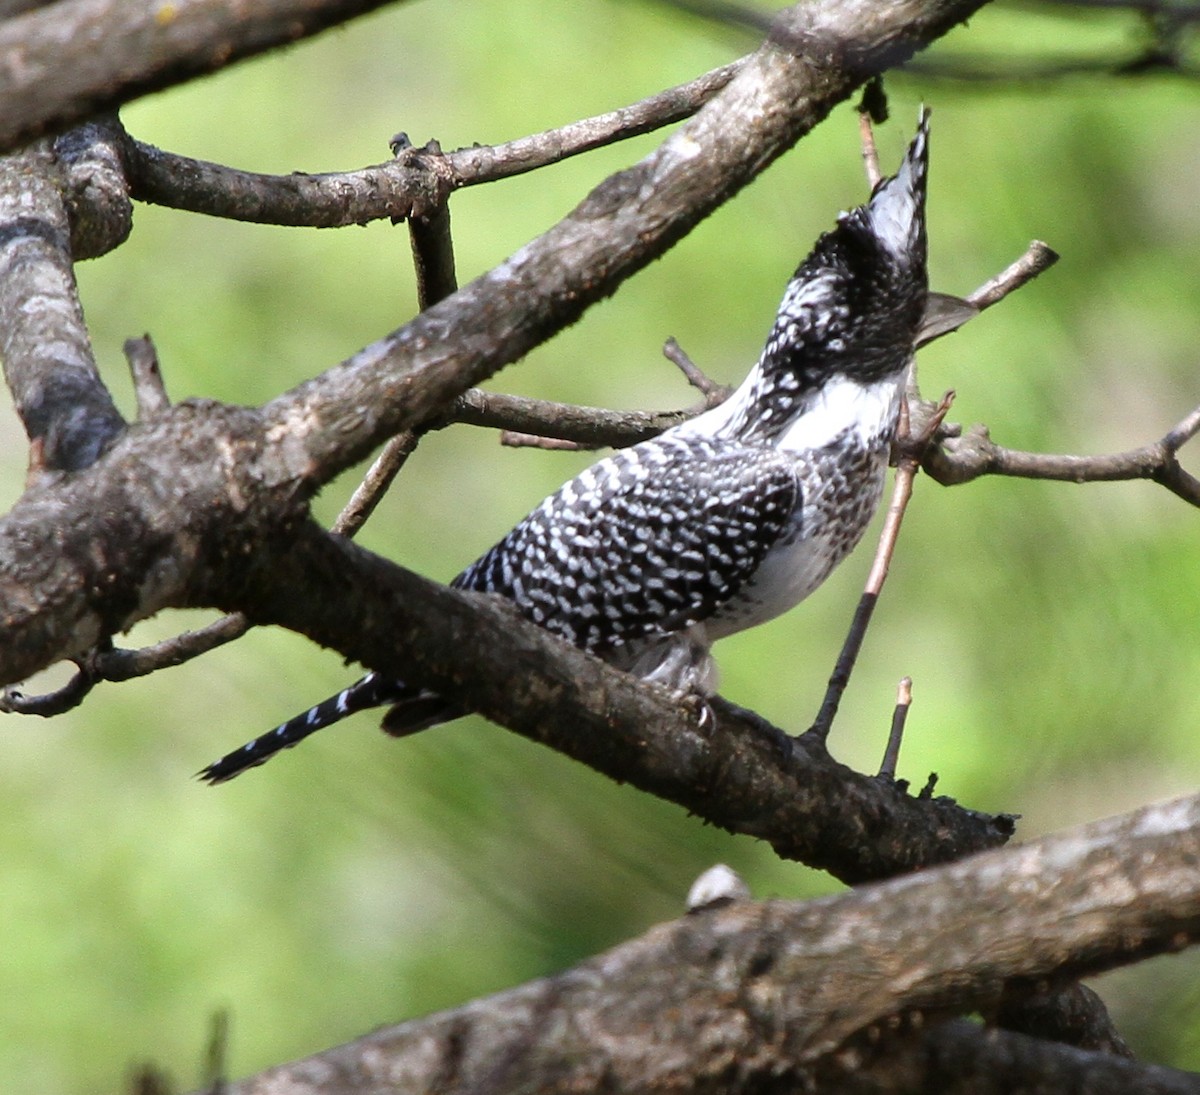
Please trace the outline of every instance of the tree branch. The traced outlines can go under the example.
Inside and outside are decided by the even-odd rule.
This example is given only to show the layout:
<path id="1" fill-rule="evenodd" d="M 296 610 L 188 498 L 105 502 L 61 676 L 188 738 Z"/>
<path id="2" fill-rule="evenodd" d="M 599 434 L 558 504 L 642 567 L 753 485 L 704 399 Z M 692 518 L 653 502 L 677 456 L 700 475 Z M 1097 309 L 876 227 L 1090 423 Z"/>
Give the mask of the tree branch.
<path id="1" fill-rule="evenodd" d="M 1178 449 L 1194 435 L 1196 423 L 1200 423 L 1200 408 L 1196 409 L 1159 441 L 1120 453 L 1087 456 L 1027 452 L 1005 448 L 992 441 L 985 426 L 976 425 L 959 437 L 943 437 L 941 444 L 929 450 L 922 465 L 927 474 L 944 485 L 957 485 L 987 475 L 1082 483 L 1148 479 L 1160 484 L 1194 506 L 1200 506 L 1200 482 L 1180 466 L 1177 457 Z"/>
<path id="2" fill-rule="evenodd" d="M 169 4 L 141 4 L 118 0 L 62 0 L 0 22 L 0 57 L 21 59 L 0 66 L 0 101 L 6 105 L 0 120 L 0 152 L 12 149 L 30 138 L 78 122 L 140 96 L 222 68 L 231 63 L 314 34 L 381 7 L 388 0 L 259 0 L 251 6 L 239 0 L 177 0 Z"/>
<path id="3" fill-rule="evenodd" d="M 305 479 L 315 486 L 358 460 L 385 437 L 438 416 L 462 392 L 523 355 L 614 290 L 621 281 L 657 257 L 791 145 L 870 74 L 874 65 L 893 62 L 979 7 L 981 0 L 907 0 L 881 8 L 864 0 L 833 5 L 800 5 L 781 16 L 781 26 L 810 43 L 814 50 L 802 57 L 768 45 L 748 59 L 727 87 L 645 160 L 603 182 L 564 220 L 508 260 L 396 332 L 263 409 L 275 432 L 302 442 L 307 457 Z"/>
<path id="4" fill-rule="evenodd" d="M 968 812 L 947 799 L 913 800 L 895 786 L 850 771 L 804 740 L 790 738 L 755 715 L 715 699 L 716 729 L 699 725 L 690 709 L 661 689 L 616 670 L 520 617 L 506 601 L 446 589 L 306 523 L 255 556 L 236 560 L 242 580 L 236 600 L 254 623 L 282 625 L 367 666 L 401 679 L 420 680 L 487 717 L 615 778 L 677 803 L 722 828 L 767 840 L 781 856 L 819 867 L 848 882 L 883 877 L 1002 843 L 1012 833 L 1012 819 Z"/>
<path id="5" fill-rule="evenodd" d="M 125 134 L 114 117 L 83 124 L 61 135 L 54 141 L 53 148 L 63 173 L 64 193 L 71 233 L 71 253 L 76 261 L 106 254 L 126 240 L 132 228 L 132 206 L 122 156 Z"/>
<path id="6" fill-rule="evenodd" d="M 338 227 L 384 218 L 423 218 L 444 205 L 446 195 L 453 190 L 516 176 L 588 151 L 634 137 L 687 118 L 730 82 L 740 62 L 717 69 L 680 86 L 662 91 L 628 107 L 494 146 L 473 146 L 446 153 L 435 147 L 412 148 L 403 134 L 394 141 L 400 146 L 394 161 L 353 171 L 321 174 L 294 173 L 281 176 L 247 172 L 172 154 L 127 137 L 125 149 L 134 196 L 142 201 L 229 219 L 293 226 Z"/>
<path id="7" fill-rule="evenodd" d="M 1006 981 L 1085 974 L 1184 946 L 1200 935 L 1200 796 L 1146 809 L 909 877 L 812 902 L 735 903 L 664 924 L 571 970 L 429 1018 L 408 1022 L 234 1085 L 232 1095 L 345 1095 L 390 1090 L 553 1091 L 607 1090 L 759 1092 L 765 1085 L 808 1090 L 823 1078 L 836 1091 L 946 1091 L 935 1077 L 993 1075 L 991 1086 L 950 1086 L 949 1091 L 1012 1091 L 997 1081 L 1025 1076 L 1040 1091 L 1197 1091 L 1196 1078 L 961 1025 L 928 1028 L 941 1017 L 985 1008 Z M 901 1069 L 888 1068 L 897 1050 Z"/>
<path id="8" fill-rule="evenodd" d="M 61 178 L 52 152 L 46 143 L 38 143 L 19 153 L 0 158 L 0 353 L 7 382 L 31 445 L 31 476 L 42 471 L 70 471 L 89 466 L 126 426 L 98 374 L 79 301 L 72 268 L 70 235 Z"/>

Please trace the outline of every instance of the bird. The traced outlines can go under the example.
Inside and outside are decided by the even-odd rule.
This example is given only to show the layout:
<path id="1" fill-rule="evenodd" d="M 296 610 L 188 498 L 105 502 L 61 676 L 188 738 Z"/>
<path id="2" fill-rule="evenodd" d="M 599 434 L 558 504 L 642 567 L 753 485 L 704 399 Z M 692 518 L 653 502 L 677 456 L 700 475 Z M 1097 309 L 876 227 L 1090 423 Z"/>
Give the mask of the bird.
<path id="1" fill-rule="evenodd" d="M 858 543 L 879 506 L 909 367 L 927 303 L 926 186 L 930 113 L 922 108 L 916 133 L 896 174 L 878 181 L 865 204 L 840 214 L 835 227 L 822 235 L 790 279 L 757 363 L 728 400 L 648 440 L 606 456 L 565 484 L 452 581 L 453 588 L 506 596 L 525 618 L 619 668 L 683 695 L 706 697 L 716 690 L 712 643 L 785 613 L 814 591 Z M 467 713 L 455 700 L 420 685 L 369 672 L 354 684 L 204 768 L 198 775 L 211 785 L 227 781 L 356 711 L 388 705 L 383 729 L 400 737 Z"/>

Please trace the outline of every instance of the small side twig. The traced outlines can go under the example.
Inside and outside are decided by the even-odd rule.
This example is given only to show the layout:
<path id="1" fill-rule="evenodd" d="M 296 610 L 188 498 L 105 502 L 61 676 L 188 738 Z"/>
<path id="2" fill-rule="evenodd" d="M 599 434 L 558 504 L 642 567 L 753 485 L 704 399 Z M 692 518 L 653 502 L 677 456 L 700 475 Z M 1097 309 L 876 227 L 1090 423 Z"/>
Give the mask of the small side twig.
<path id="1" fill-rule="evenodd" d="M 1031 281 L 1059 261 L 1060 255 L 1041 240 L 1033 240 L 1024 254 L 1003 271 L 985 283 L 967 297 L 968 302 L 981 310 L 992 306 L 1014 291 Z"/>
<path id="2" fill-rule="evenodd" d="M 502 446 L 516 448 L 532 448 L 553 451 L 584 451 L 596 447 L 569 439 L 505 429 L 501 431 L 499 437 Z"/>
<path id="3" fill-rule="evenodd" d="M 912 701 L 912 679 L 906 676 L 899 682 L 897 690 L 897 701 L 894 709 L 889 738 L 879 772 L 880 779 L 894 780 L 906 722 Z"/>
<path id="4" fill-rule="evenodd" d="M 332 527 L 333 532 L 352 538 L 371 515 L 397 475 L 417 446 L 419 436 L 413 431 L 406 431 L 393 437 L 388 441 L 339 515 Z"/>
<path id="5" fill-rule="evenodd" d="M 706 410 L 721 404 L 727 399 L 733 390 L 730 386 L 721 384 L 708 377 L 691 359 L 674 337 L 669 337 L 664 344 L 662 352 L 665 357 L 679 368 L 690 385 L 700 391 L 704 398 Z"/>
<path id="6" fill-rule="evenodd" d="M 48 718 L 65 713 L 82 703 L 99 679 L 80 661 L 76 661 L 77 671 L 65 685 L 51 692 L 37 695 L 27 695 L 15 688 L 7 687 L 0 691 L 0 712 L 36 716 Z"/>
<path id="7" fill-rule="evenodd" d="M 139 338 L 132 338 L 125 341 L 123 349 L 132 374 L 139 421 L 144 422 L 168 409 L 170 402 L 160 368 L 157 352 L 150 335 L 146 334 Z"/>

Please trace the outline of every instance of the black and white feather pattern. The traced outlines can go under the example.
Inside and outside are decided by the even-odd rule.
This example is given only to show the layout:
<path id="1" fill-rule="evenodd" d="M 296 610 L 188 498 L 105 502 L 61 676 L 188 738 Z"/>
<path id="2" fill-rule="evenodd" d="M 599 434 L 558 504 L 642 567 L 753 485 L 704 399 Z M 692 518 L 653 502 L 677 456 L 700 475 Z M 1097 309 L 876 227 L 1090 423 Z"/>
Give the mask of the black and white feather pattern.
<path id="1" fill-rule="evenodd" d="M 531 621 L 614 664 L 677 688 L 711 690 L 710 642 L 783 613 L 813 591 L 856 544 L 878 506 L 907 368 L 926 302 L 924 199 L 928 141 L 925 113 L 898 175 L 880 182 L 868 203 L 844 215 L 794 273 L 756 368 L 728 402 L 654 439 L 606 457 L 563 486 L 452 582 L 455 588 L 504 595 Z M 391 704 L 384 728 L 402 735 L 462 714 L 452 699 L 373 674 L 203 770 L 201 777 L 221 783 L 358 709 Z"/>

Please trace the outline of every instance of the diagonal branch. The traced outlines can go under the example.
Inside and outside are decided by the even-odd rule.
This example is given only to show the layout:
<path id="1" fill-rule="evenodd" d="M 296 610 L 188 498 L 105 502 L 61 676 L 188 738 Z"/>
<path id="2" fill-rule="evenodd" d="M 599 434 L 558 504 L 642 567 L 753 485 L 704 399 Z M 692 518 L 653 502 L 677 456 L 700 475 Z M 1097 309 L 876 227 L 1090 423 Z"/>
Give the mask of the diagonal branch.
<path id="1" fill-rule="evenodd" d="M 937 1076 L 999 1072 L 1010 1083 L 964 1090 L 1195 1092 L 1195 1078 L 1011 1035 L 937 1025 L 939 1018 L 986 1008 L 1005 982 L 1087 974 L 1194 943 L 1200 935 L 1200 797 L 1192 797 L 899 879 L 812 902 L 739 902 L 662 925 L 573 969 L 448 1012 L 374 1032 L 358 1041 L 236 1084 L 232 1095 L 341 1095 L 388 1090 L 568 1091 L 599 1090 L 752 1092 L 766 1090 L 941 1091 Z M 887 1069 L 891 1050 L 905 1063 L 903 1073 Z"/>
<path id="2" fill-rule="evenodd" d="M 275 432 L 302 444 L 305 460 L 297 470 L 312 488 L 361 458 L 384 438 L 442 414 L 457 396 L 545 340 L 661 254 L 795 142 L 871 73 L 873 65 L 893 62 L 980 7 L 979 0 L 906 0 L 885 7 L 858 0 L 834 5 L 797 5 L 780 17 L 782 27 L 814 48 L 802 57 L 769 44 L 746 61 L 726 89 L 640 163 L 607 179 L 561 222 L 505 262 L 394 333 L 263 409 Z M 853 67 L 844 65 L 853 43 Z"/>
<path id="3" fill-rule="evenodd" d="M 507 602 L 444 588 L 306 523 L 253 560 L 238 560 L 244 583 L 237 601 L 254 623 L 281 625 L 390 676 L 424 682 L 493 720 L 610 776 L 677 803 L 718 826 L 769 841 L 779 855 L 825 869 L 847 882 L 884 877 L 1004 842 L 1012 832 L 1012 819 L 967 812 L 948 799 L 916 800 L 891 785 L 850 771 L 804 739 L 792 739 L 751 713 L 715 700 L 716 729 L 698 725 L 693 712 L 665 691 L 612 668 L 521 618 Z"/>

